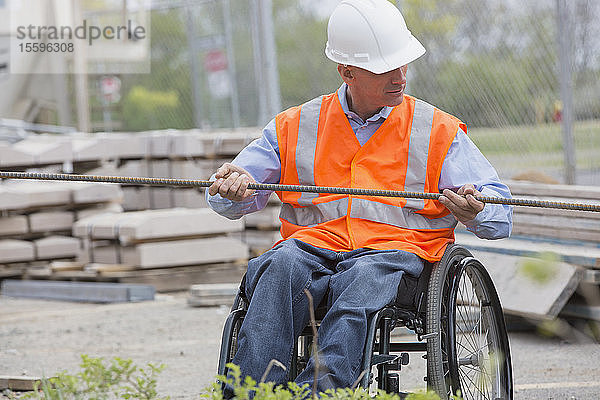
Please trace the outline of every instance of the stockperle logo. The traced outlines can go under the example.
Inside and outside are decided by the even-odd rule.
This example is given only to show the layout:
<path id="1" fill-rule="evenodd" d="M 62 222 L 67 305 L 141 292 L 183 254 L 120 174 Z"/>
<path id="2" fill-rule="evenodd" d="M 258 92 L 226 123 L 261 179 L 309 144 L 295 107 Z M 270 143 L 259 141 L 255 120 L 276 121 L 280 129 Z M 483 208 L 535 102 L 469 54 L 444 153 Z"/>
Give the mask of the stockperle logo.
<path id="1" fill-rule="evenodd" d="M 89 23 L 84 19 L 82 24 L 75 27 L 67 26 L 35 26 L 31 24 L 27 26 L 22 25 L 17 27 L 17 39 L 22 40 L 41 40 L 46 39 L 50 41 L 55 40 L 63 40 L 83 39 L 91 46 L 95 40 L 103 39 L 110 40 L 121 40 L 125 39 L 132 40 L 141 40 L 146 38 L 146 28 L 135 24 L 129 19 L 126 25 L 113 26 L 109 25 L 105 26 L 97 26 Z"/>
<path id="2" fill-rule="evenodd" d="M 114 1 L 28 0 L 12 0 L 10 4 L 10 72 L 30 74 L 35 73 L 51 74 L 84 73 L 121 74 L 150 72 L 150 0 L 130 0 L 123 6 L 116 7 Z"/>

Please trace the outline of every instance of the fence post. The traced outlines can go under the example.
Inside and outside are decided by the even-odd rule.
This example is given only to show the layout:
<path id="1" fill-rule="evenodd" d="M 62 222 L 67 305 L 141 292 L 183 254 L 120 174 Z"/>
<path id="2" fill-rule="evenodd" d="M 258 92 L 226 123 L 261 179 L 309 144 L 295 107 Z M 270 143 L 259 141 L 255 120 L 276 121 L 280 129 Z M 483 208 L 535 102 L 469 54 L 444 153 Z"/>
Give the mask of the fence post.
<path id="1" fill-rule="evenodd" d="M 562 114 L 563 145 L 565 169 L 565 180 L 567 184 L 575 184 L 576 180 L 576 164 L 573 134 L 573 86 L 572 63 L 572 29 L 570 16 L 566 0 L 557 0 L 557 27 L 559 54 L 559 75 L 561 100 L 563 105 Z"/>

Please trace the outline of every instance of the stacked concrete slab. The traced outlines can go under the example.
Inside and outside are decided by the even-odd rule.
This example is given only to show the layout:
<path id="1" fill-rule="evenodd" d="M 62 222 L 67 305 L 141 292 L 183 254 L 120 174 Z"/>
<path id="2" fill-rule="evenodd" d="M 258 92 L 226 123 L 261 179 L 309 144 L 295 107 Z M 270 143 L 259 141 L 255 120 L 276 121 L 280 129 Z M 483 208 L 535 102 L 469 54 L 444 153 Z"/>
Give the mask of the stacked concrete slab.
<path id="1" fill-rule="evenodd" d="M 19 276 L 45 267 L 52 260 L 73 260 L 78 254 L 81 244 L 79 239 L 71 236 L 72 225 L 79 217 L 121 211 L 122 192 L 118 185 L 94 183 L 81 183 L 41 182 L 9 180 L 0 183 L 0 277 Z"/>
<path id="2" fill-rule="evenodd" d="M 109 160 L 98 167 L 89 170 L 84 173 L 97 175 L 161 177 L 208 180 L 220 165 L 231 160 L 241 149 L 261 133 L 256 129 L 229 132 L 202 132 L 197 130 L 177 131 L 173 130 L 144 132 L 133 134 L 99 134 L 87 139 L 78 139 L 73 157 L 78 160 L 88 158 L 90 149 L 95 147 L 93 143 L 110 143 L 99 146 L 99 149 L 121 147 L 123 151 L 118 149 L 102 159 Z M 206 207 L 203 189 L 163 187 L 124 187 L 124 199 L 123 206 L 126 211 L 180 207 L 195 208 Z"/>
<path id="3" fill-rule="evenodd" d="M 226 282 L 239 280 L 248 257 L 248 248 L 242 241 L 228 235 L 244 229 L 243 221 L 232 221 L 220 216 L 208 209 L 194 209 L 176 208 L 167 210 L 151 210 L 119 213 L 109 216 L 94 216 L 80 220 L 74 224 L 73 235 L 83 240 L 84 244 L 77 258 L 79 263 L 83 266 L 82 271 L 87 277 L 110 278 L 126 277 L 130 283 L 136 275 L 145 283 L 153 276 L 162 276 L 168 273 L 171 268 L 179 267 L 178 274 L 186 273 L 192 278 L 200 272 L 209 277 L 211 270 L 221 271 L 220 279 Z M 188 280 L 183 288 L 187 288 L 192 281 Z M 155 281 L 160 284 L 160 277 Z M 146 270 L 151 270 L 147 275 Z"/>

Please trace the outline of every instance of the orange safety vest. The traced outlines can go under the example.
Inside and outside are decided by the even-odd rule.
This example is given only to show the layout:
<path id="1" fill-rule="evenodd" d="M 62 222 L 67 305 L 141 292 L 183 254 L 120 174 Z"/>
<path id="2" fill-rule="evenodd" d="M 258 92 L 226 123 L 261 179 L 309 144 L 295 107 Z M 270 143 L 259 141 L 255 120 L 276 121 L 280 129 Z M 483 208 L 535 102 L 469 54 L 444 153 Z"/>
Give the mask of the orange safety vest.
<path id="1" fill-rule="evenodd" d="M 466 126 L 456 118 L 439 110 L 425 102 L 405 94 L 403 103 L 393 108 L 386 120 L 362 147 L 358 141 L 340 104 L 337 92 L 311 100 L 303 105 L 288 109 L 276 116 L 276 129 L 281 161 L 281 184 L 309 185 L 393 190 L 438 193 L 438 184 L 444 158 L 459 128 L 466 132 Z M 283 239 L 295 238 L 315 246 L 336 251 L 349 251 L 359 248 L 406 250 L 430 261 L 439 260 L 448 244 L 454 241 L 454 229 L 457 221 L 441 203 L 430 200 L 331 194 L 276 192 L 283 204 L 280 216 Z"/>

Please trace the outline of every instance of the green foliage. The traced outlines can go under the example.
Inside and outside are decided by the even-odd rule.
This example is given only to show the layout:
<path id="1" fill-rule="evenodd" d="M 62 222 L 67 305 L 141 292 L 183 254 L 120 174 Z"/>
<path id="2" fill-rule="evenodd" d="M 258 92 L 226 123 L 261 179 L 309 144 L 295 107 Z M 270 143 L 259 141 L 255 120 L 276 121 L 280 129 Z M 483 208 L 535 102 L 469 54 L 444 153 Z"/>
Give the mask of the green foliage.
<path id="1" fill-rule="evenodd" d="M 556 275 L 558 268 L 557 263 L 560 259 L 556 253 L 548 252 L 544 252 L 539 254 L 536 258 L 525 258 L 520 264 L 518 271 L 519 273 L 534 282 L 541 285 L 547 284 Z"/>
<path id="2" fill-rule="evenodd" d="M 36 385 L 36 390 L 20 398 L 42 400 L 77 400 L 81 399 L 92 400 L 124 399 L 149 400 L 165 400 L 169 397 L 159 397 L 157 391 L 157 376 L 166 366 L 162 364 L 157 366 L 149 362 L 145 368 L 134 365 L 132 360 L 116 357 L 109 362 L 105 362 L 102 358 L 98 358 L 82 355 L 82 361 L 80 365 L 82 371 L 74 375 L 69 374 L 65 371 L 59 373 L 56 377 L 42 379 L 40 386 Z"/>
<path id="3" fill-rule="evenodd" d="M 217 376 L 218 381 L 214 383 L 200 396 L 201 400 L 223 400 L 221 388 L 221 382 L 228 384 L 233 388 L 235 394 L 234 398 L 238 400 L 248 400 L 253 392 L 254 394 L 253 400 L 282 400 L 303 399 L 307 400 L 311 398 L 310 388 L 307 384 L 300 386 L 293 382 L 288 383 L 287 388 L 270 382 L 265 383 L 263 382 L 258 383 L 250 377 L 242 378 L 240 368 L 236 365 L 231 363 L 226 365 L 229 371 L 228 376 Z M 400 400 L 399 394 L 392 394 L 379 390 L 374 397 L 369 394 L 368 390 L 361 388 L 339 388 L 334 390 L 330 389 L 317 395 L 318 399 L 337 400 Z M 440 400 L 439 396 L 432 392 L 419 391 L 408 395 L 405 400 Z M 452 396 L 450 400 L 461 400 L 461 397 Z"/>
<path id="4" fill-rule="evenodd" d="M 179 106 L 179 99 L 177 93 L 173 91 L 164 92 L 160 91 L 153 91 L 141 86 L 136 86 L 131 89 L 126 97 L 123 109 L 123 115 L 126 122 L 127 129 L 132 130 L 155 129 L 161 129 L 178 126 L 177 121 L 174 117 L 176 110 Z"/>

